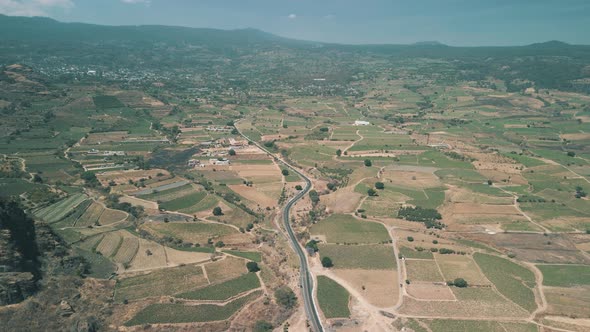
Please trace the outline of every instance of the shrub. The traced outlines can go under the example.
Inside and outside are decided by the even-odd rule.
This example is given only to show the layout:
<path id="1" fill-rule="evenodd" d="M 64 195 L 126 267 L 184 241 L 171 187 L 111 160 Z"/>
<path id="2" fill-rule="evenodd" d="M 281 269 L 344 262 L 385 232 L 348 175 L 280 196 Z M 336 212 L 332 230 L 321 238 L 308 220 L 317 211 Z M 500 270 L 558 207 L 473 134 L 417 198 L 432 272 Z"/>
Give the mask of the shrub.
<path id="1" fill-rule="evenodd" d="M 339 149 L 336 151 L 336 154 L 339 158 L 342 154 L 342 151 L 343 150 Z"/>
<path id="2" fill-rule="evenodd" d="M 296 304 L 297 302 L 297 298 L 294 292 L 287 286 L 282 286 L 275 291 L 274 296 L 275 294 L 275 299 L 279 305 L 280 305 L 288 309 L 293 308 Z"/>
<path id="3" fill-rule="evenodd" d="M 231 156 L 235 156 L 236 154 L 235 150 L 234 149 L 230 149 L 229 151 L 229 155 Z"/>
<path id="4" fill-rule="evenodd" d="M 370 196 L 377 196 L 377 192 L 374 189 L 370 188 L 369 190 L 368 188 L 367 194 Z"/>
<path id="5" fill-rule="evenodd" d="M 367 167 L 371 167 L 372 165 L 372 161 L 368 159 L 365 159 L 364 161 L 364 165 Z"/>
<path id="6" fill-rule="evenodd" d="M 260 269 L 257 263 L 251 261 L 246 263 L 246 268 L 247 266 L 248 271 L 254 273 L 260 271 Z"/>
<path id="7" fill-rule="evenodd" d="M 219 216 L 223 215 L 223 213 L 221 207 L 215 207 L 212 212 L 214 216 Z"/>
<path id="8" fill-rule="evenodd" d="M 296 185 L 295 188 L 297 190 L 302 190 L 303 189 L 301 185 Z"/>
<path id="9" fill-rule="evenodd" d="M 323 267 L 328 268 L 333 267 L 333 263 L 331 259 L 328 257 L 326 256 L 321 259 L 321 263 Z"/>
<path id="10" fill-rule="evenodd" d="M 383 188 L 385 187 L 383 182 L 376 182 L 375 184 L 375 188 L 381 190 L 385 189 Z"/>
<path id="11" fill-rule="evenodd" d="M 289 175 L 289 171 L 287 169 L 283 169 L 281 172 L 283 176 L 287 176 Z"/>
<path id="12" fill-rule="evenodd" d="M 413 242 L 414 240 L 414 238 L 410 236 L 408 236 L 407 239 L 409 242 Z"/>
<path id="13" fill-rule="evenodd" d="M 270 323 L 266 321 L 260 320 L 261 321 L 257 321 L 254 326 L 253 329 L 254 332 L 268 332 L 273 330 L 273 325 Z"/>

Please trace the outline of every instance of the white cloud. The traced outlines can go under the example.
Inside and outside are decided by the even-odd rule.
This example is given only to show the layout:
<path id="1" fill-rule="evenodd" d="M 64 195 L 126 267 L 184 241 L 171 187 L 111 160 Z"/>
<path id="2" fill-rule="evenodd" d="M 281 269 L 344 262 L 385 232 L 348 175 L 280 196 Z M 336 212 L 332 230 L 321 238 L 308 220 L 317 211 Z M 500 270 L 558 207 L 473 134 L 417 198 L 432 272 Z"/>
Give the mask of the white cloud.
<path id="1" fill-rule="evenodd" d="M 297 17 L 297 15 L 295 14 L 289 14 L 288 17 L 290 19 L 296 19 Z"/>
<path id="2" fill-rule="evenodd" d="M 47 16 L 49 11 L 56 8 L 65 9 L 73 8 L 74 4 L 72 0 L 0 0 L 0 13 L 3 14 L 17 16 Z"/>

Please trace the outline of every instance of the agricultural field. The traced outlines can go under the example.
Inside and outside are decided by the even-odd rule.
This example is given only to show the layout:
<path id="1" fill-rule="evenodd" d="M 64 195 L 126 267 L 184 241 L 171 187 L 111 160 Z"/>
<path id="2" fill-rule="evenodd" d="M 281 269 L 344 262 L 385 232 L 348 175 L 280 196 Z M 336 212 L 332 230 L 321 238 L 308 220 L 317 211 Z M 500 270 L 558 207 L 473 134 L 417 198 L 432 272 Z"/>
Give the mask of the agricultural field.
<path id="1" fill-rule="evenodd" d="M 357 219 L 351 215 L 335 214 L 318 223 L 311 228 L 312 237 L 318 235 L 325 236 L 327 243 L 355 244 L 362 243 L 378 243 L 389 242 L 390 238 L 385 227 L 378 223 Z"/>
<path id="2" fill-rule="evenodd" d="M 318 276 L 317 280 L 318 284 L 318 290 L 317 292 L 319 304 L 323 314 L 327 318 L 341 318 L 350 316 L 349 304 L 350 296 L 346 289 L 333 280 L 325 276 Z"/>

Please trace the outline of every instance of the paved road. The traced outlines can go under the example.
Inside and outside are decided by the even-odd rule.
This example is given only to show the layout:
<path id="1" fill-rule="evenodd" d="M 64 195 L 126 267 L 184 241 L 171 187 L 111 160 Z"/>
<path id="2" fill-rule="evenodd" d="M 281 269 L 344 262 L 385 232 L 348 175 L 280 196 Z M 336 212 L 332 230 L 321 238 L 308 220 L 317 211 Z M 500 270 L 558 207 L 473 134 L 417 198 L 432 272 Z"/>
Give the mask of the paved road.
<path id="1" fill-rule="evenodd" d="M 301 269 L 300 281 L 305 311 L 312 328 L 316 332 L 323 332 L 323 327 L 314 301 L 313 290 L 314 284 L 313 279 L 309 270 L 306 253 L 299 243 L 293 231 L 289 222 L 290 210 L 295 203 L 308 193 L 312 185 L 310 179 L 292 166 L 280 158 L 276 157 L 265 148 L 245 135 L 238 129 L 238 132 L 246 139 L 253 142 L 256 146 L 266 152 L 281 163 L 304 179 L 305 183 L 305 187 L 295 196 L 288 201 L 283 210 L 283 221 L 293 248 L 299 257 L 300 261 L 300 271 Z"/>

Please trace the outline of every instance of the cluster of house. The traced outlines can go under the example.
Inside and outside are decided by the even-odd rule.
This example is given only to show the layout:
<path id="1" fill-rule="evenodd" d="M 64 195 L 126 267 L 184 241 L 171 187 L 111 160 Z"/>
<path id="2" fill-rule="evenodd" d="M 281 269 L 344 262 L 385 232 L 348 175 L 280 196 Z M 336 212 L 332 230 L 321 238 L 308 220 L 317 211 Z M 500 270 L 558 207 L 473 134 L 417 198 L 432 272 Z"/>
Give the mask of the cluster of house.
<path id="1" fill-rule="evenodd" d="M 231 126 L 221 126 L 209 125 L 211 126 L 207 126 L 206 129 L 207 131 L 220 132 L 230 132 L 235 128 Z"/>
<path id="2" fill-rule="evenodd" d="M 125 156 L 125 152 L 123 151 L 101 151 L 96 149 L 92 149 L 86 152 L 89 155 L 110 156 Z"/>
<path id="3" fill-rule="evenodd" d="M 209 159 L 209 165 L 221 166 L 225 166 L 230 165 L 230 161 L 226 158 L 213 158 Z M 196 159 L 190 159 L 188 162 L 188 167 L 194 167 L 192 168 L 200 167 L 204 167 L 207 165 Z"/>

